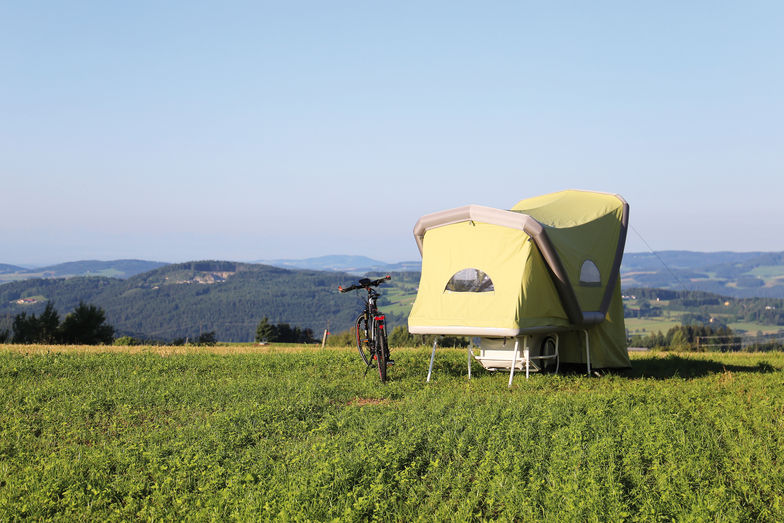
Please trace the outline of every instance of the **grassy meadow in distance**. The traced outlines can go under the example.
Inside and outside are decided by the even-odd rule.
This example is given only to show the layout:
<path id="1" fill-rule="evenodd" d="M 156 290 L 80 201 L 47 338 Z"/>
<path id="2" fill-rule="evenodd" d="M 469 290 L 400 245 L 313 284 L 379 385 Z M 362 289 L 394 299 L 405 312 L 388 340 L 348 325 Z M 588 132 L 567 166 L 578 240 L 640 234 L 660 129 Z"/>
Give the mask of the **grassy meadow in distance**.
<path id="1" fill-rule="evenodd" d="M 355 350 L 246 345 L 198 349 L 179 347 L 61 347 L 0 345 L 0 520 L 259 519 L 370 520 L 657 520 L 661 519 L 782 521 L 784 512 L 784 353 L 634 354 L 632 370 L 597 378 L 578 374 L 517 376 L 512 390 L 506 387 L 508 374 L 490 374 L 474 364 L 472 381 L 466 379 L 466 352 L 439 348 L 431 384 L 425 384 L 429 353 L 426 348 L 394 350 L 389 384 L 382 385 L 372 371 L 366 377 Z"/>

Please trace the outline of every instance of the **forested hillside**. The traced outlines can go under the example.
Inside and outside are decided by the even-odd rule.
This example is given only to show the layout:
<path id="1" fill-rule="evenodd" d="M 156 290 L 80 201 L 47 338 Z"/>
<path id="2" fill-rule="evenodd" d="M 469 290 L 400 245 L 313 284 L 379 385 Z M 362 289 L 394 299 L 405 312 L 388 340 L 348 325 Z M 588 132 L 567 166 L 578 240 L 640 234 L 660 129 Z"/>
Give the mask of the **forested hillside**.
<path id="1" fill-rule="evenodd" d="M 9 283 L 0 285 L 0 317 L 21 312 L 29 312 L 38 313 L 44 309 L 47 300 L 54 300 L 58 311 L 70 310 L 81 301 L 92 302 L 105 291 L 110 291 L 122 281 L 118 279 L 101 277 L 78 277 L 74 278 L 44 279 L 40 278 Z"/>
<path id="2" fill-rule="evenodd" d="M 339 295 L 336 287 L 355 281 L 356 276 L 337 272 L 295 271 L 260 265 L 213 261 L 170 265 L 123 280 L 103 277 L 77 277 L 66 279 L 37 279 L 0 285 L 0 330 L 10 327 L 13 316 L 20 312 L 41 313 L 47 301 L 52 301 L 62 316 L 82 301 L 97 305 L 106 311 L 107 321 L 115 327 L 118 335 L 129 335 L 145 339 L 168 341 L 178 338 L 193 337 L 205 332 L 215 331 L 220 341 L 252 341 L 257 324 L 265 315 L 272 323 L 286 323 L 303 329 L 310 328 L 318 335 L 329 324 L 331 331 L 349 329 L 362 303 L 355 295 Z M 392 326 L 405 322 L 406 314 L 390 311 L 388 315 Z"/>

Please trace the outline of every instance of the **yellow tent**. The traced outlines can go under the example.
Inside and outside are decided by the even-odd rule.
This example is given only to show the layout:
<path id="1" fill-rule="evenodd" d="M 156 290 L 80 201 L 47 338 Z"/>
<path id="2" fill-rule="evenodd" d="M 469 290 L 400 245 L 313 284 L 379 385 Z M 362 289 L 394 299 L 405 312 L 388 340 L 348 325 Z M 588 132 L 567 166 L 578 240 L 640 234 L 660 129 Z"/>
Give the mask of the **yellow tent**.
<path id="1" fill-rule="evenodd" d="M 527 355 L 556 350 L 558 360 L 571 363 L 588 363 L 601 368 L 630 366 L 627 352 L 619 273 L 628 223 L 629 206 L 620 196 L 594 192 L 568 190 L 520 201 L 509 211 L 472 205 L 426 215 L 416 223 L 414 234 L 423 258 L 420 286 L 408 323 L 410 333 L 475 336 L 483 338 L 490 345 L 513 339 L 522 341 Z M 486 355 L 487 368 L 504 366 Z"/>

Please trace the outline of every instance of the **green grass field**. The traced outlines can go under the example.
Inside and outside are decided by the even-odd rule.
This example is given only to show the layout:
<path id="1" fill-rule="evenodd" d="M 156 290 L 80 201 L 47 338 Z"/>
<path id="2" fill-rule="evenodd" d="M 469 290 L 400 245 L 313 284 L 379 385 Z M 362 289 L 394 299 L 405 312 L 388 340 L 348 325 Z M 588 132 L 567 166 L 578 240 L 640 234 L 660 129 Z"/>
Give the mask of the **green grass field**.
<path id="1" fill-rule="evenodd" d="M 784 277 L 784 267 L 780 266 L 759 266 L 749 271 L 749 274 L 768 280 L 776 279 Z"/>
<path id="2" fill-rule="evenodd" d="M 682 320 L 680 315 L 674 315 L 670 318 L 664 317 L 640 318 L 625 318 L 625 324 L 629 335 L 643 335 L 654 334 L 658 332 L 665 334 L 671 328 L 682 324 Z M 765 334 L 775 334 L 781 330 L 781 326 L 750 322 L 731 322 L 727 325 L 735 331 L 743 331 L 750 335 L 754 335 L 759 331 Z"/>
<path id="3" fill-rule="evenodd" d="M 467 382 L 463 350 L 440 350 L 431 384 L 425 384 L 428 349 L 397 349 L 388 385 L 380 384 L 375 373 L 364 376 L 354 351 L 242 346 L 207 349 L 130 347 L 106 349 L 4 346 L 0 348 L 0 520 L 177 520 L 186 519 L 399 521 L 422 520 L 679 520 L 782 521 L 784 512 L 784 353 L 748 354 L 634 355 L 632 370 L 599 378 L 576 375 L 517 377 L 512 390 L 506 388 L 507 376 L 487 373 L 474 364 L 474 379 Z"/>
<path id="4" fill-rule="evenodd" d="M 624 321 L 626 328 L 630 335 L 639 334 L 647 335 L 648 334 L 654 334 L 660 331 L 666 334 L 670 328 L 681 325 L 681 318 L 679 316 L 671 318 L 661 317 L 639 318 L 625 318 Z"/>
<path id="5" fill-rule="evenodd" d="M 630 335 L 643 335 L 654 334 L 658 332 L 666 334 L 669 329 L 683 324 L 683 315 L 686 311 L 674 311 L 669 317 L 665 316 L 638 318 L 625 318 L 624 320 L 627 331 Z M 742 322 L 730 321 L 726 324 L 735 331 L 743 331 L 750 335 L 754 335 L 759 331 L 765 334 L 774 334 L 780 331 L 782 327 L 779 325 L 745 321 Z M 728 315 L 715 314 L 717 318 L 725 322 L 729 319 Z"/>
<path id="6" fill-rule="evenodd" d="M 761 332 L 764 334 L 776 334 L 782 330 L 782 326 L 776 325 L 767 325 L 750 322 L 732 322 L 727 325 L 734 331 L 745 331 L 750 336 L 755 336 L 757 332 Z"/>

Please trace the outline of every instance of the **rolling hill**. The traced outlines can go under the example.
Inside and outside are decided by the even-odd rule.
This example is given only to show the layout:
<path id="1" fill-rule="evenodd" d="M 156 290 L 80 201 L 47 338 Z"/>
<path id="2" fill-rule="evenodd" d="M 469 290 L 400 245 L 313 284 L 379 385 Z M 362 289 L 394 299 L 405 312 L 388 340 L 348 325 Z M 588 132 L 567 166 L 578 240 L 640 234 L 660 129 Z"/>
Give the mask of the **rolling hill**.
<path id="1" fill-rule="evenodd" d="M 362 303 L 356 296 L 339 294 L 336 287 L 356 280 L 355 276 L 337 272 L 290 270 L 263 265 L 216 261 L 205 261 L 170 265 L 127 278 L 85 277 L 38 279 L 8 283 L 0 286 L 0 329 L 9 328 L 12 317 L 22 311 L 40 313 L 48 300 L 53 302 L 61 317 L 82 301 L 97 305 L 105 310 L 108 322 L 116 327 L 118 335 L 130 335 L 146 339 L 163 340 L 196 336 L 204 332 L 215 331 L 220 341 L 252 341 L 255 335 L 255 329 L 262 317 L 267 316 L 271 322 L 312 329 L 317 336 L 327 325 L 334 331 L 349 329 Z M 412 283 L 418 282 L 418 274 L 402 273 L 392 277 L 401 284 L 408 282 L 407 292 L 411 293 Z M 391 326 L 405 322 L 407 310 L 388 311 Z M 389 301 L 380 301 L 380 306 L 389 305 Z"/>
<path id="2" fill-rule="evenodd" d="M 67 278 L 81 276 L 102 276 L 123 279 L 167 265 L 166 263 L 151 261 L 127 259 L 110 261 L 88 260 L 69 262 L 48 266 L 28 269 L 11 265 L 0 264 L 0 282 L 18 281 L 36 278 Z"/>
<path id="3" fill-rule="evenodd" d="M 13 265 L 0 263 L 0 275 L 5 274 L 23 272 L 27 270 L 25 268 Z"/>
<path id="4" fill-rule="evenodd" d="M 337 271 L 352 274 L 362 274 L 375 271 L 402 272 L 419 272 L 421 268 L 421 261 L 407 261 L 395 263 L 388 263 L 363 256 L 347 255 L 330 255 L 318 257 L 301 259 L 260 260 L 253 263 L 259 263 L 279 267 L 293 269 L 302 269 L 328 271 Z"/>

